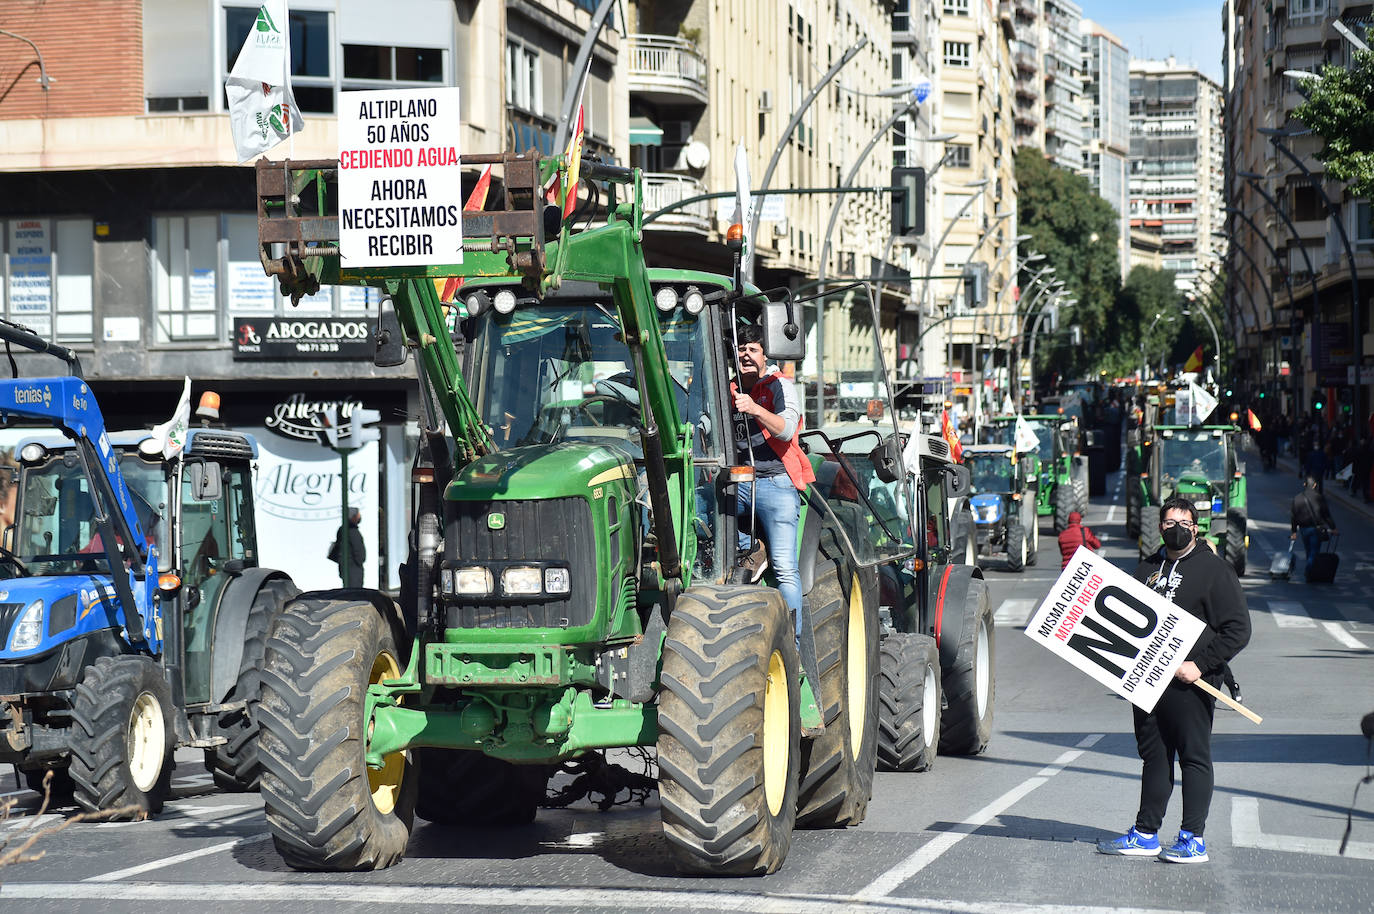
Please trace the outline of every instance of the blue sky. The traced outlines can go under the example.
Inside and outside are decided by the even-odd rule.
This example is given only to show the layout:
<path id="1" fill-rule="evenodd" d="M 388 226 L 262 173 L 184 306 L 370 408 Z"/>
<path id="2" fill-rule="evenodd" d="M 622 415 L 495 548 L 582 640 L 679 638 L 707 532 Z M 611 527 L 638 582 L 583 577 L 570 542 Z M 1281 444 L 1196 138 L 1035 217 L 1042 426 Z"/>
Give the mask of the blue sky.
<path id="1" fill-rule="evenodd" d="M 1172 55 L 1181 63 L 1192 64 L 1219 83 L 1221 79 L 1221 51 L 1223 40 L 1221 29 L 1221 3 L 1216 0 L 1079 0 L 1083 7 L 1083 16 L 1099 23 L 1125 43 L 1132 56 L 1159 59 Z"/>

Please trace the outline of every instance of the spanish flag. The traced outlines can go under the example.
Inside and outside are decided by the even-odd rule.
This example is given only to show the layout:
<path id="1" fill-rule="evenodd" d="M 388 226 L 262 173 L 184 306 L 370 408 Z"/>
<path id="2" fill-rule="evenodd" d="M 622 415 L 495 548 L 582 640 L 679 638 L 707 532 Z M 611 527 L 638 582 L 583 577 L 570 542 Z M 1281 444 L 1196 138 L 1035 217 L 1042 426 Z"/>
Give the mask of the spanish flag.
<path id="1" fill-rule="evenodd" d="M 486 200 L 488 196 L 492 177 L 492 164 L 487 164 L 465 203 L 463 211 L 467 213 L 480 212 L 484 210 Z M 445 277 L 432 279 L 441 304 L 446 305 L 455 303 L 456 297 L 463 284 L 462 277 Z"/>
<path id="2" fill-rule="evenodd" d="M 941 423 L 941 434 L 949 446 L 953 462 L 962 462 L 962 448 L 957 431 L 954 426 L 947 410 L 942 412 Z"/>
<path id="3" fill-rule="evenodd" d="M 1183 372 L 1198 372 L 1202 370 L 1203 362 L 1203 348 L 1200 344 L 1188 359 L 1184 366 Z"/>
<path id="4" fill-rule="evenodd" d="M 1253 411 L 1247 408 L 1246 412 L 1248 424 L 1251 430 L 1256 431 L 1262 431 L 1262 425 L 1260 420 Z"/>

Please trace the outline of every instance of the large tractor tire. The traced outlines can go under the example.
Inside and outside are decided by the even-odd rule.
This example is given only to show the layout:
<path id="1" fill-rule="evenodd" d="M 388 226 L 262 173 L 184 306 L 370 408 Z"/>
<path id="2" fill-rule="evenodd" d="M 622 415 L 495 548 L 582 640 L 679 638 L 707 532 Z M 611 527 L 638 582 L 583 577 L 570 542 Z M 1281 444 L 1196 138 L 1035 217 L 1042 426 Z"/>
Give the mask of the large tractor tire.
<path id="1" fill-rule="evenodd" d="M 970 511 L 962 511 L 955 515 L 953 526 L 953 534 L 951 540 L 951 562 L 971 566 L 977 564 L 978 551 L 976 525 Z"/>
<path id="2" fill-rule="evenodd" d="M 953 643 L 940 642 L 945 705 L 938 750 L 943 754 L 977 755 L 985 751 L 991 737 L 995 688 L 995 675 L 993 665 L 993 619 L 987 584 L 979 579 L 969 580 L 962 604 L 943 607 L 943 613 L 958 613 L 957 641 Z"/>
<path id="3" fill-rule="evenodd" d="M 1029 529 L 1029 540 L 1027 546 L 1026 566 L 1035 566 L 1038 561 L 1038 554 L 1040 546 L 1040 533 L 1038 519 L 1032 510 L 1031 515 L 1031 523 Z"/>
<path id="4" fill-rule="evenodd" d="M 1052 497 L 1054 516 L 1053 528 L 1056 536 L 1069 526 L 1069 515 L 1076 510 L 1074 493 L 1071 487 L 1058 486 Z"/>
<path id="5" fill-rule="evenodd" d="M 419 785 L 416 815 L 432 823 L 451 826 L 511 826 L 528 824 L 534 820 L 539 805 L 546 795 L 549 773 L 547 766 L 520 766 L 474 751 L 423 748 L 415 751 Z"/>
<path id="6" fill-rule="evenodd" d="M 1018 521 L 1009 521 L 1006 533 L 1007 567 L 1014 572 L 1022 572 L 1026 566 L 1028 553 L 1027 532 L 1023 525 Z"/>
<path id="7" fill-rule="evenodd" d="M 941 695 L 939 654 L 934 639 L 926 635 L 894 632 L 881 642 L 880 659 L 878 766 L 885 771 L 926 771 L 935 764 L 940 736 Z"/>
<path id="8" fill-rule="evenodd" d="M 159 814 L 169 792 L 175 746 L 171 692 L 157 664 L 149 657 L 128 655 L 99 659 L 84 671 L 72 704 L 71 753 L 70 770 L 76 804 L 86 811 L 99 812 L 132 807 L 117 818 L 138 819 Z"/>
<path id="9" fill-rule="evenodd" d="M 1142 500 L 1139 488 L 1139 480 L 1133 476 L 1128 475 L 1124 482 L 1126 511 L 1125 528 L 1128 539 L 1135 539 L 1139 537 L 1141 532 Z"/>
<path id="10" fill-rule="evenodd" d="M 801 744 L 797 826 L 811 828 L 830 828 L 857 824 L 865 818 L 876 768 L 879 710 L 878 702 L 879 628 L 875 604 L 866 594 L 861 578 L 873 573 L 851 568 L 840 554 L 819 571 L 811 592 L 807 595 L 805 609 L 811 614 L 818 666 L 824 732 Z"/>
<path id="11" fill-rule="evenodd" d="M 1227 512 L 1227 520 L 1226 537 L 1224 543 L 1224 556 L 1227 562 L 1231 564 L 1238 576 L 1244 576 L 1247 564 L 1247 547 L 1246 542 L 1248 518 L 1245 509 L 1232 507 Z"/>
<path id="12" fill-rule="evenodd" d="M 245 702 L 245 708 L 220 714 L 217 722 L 218 734 L 228 739 L 225 744 L 204 750 L 205 765 L 219 789 L 231 792 L 255 791 L 259 788 L 260 767 L 258 755 L 258 725 L 256 715 L 266 643 L 272 624 L 288 602 L 301 592 L 289 579 L 275 578 L 268 581 L 257 591 L 246 622 L 243 652 L 236 682 L 228 700 Z"/>
<path id="13" fill-rule="evenodd" d="M 383 769 L 373 771 L 366 766 L 364 699 L 370 684 L 400 676 L 400 655 L 390 626 L 372 603 L 361 600 L 308 597 L 295 599 L 276 620 L 266 646 L 259 706 L 261 783 L 267 822 L 278 852 L 293 869 L 331 871 L 380 869 L 398 862 L 404 854 L 413 819 L 418 779 L 408 751 L 385 756 Z"/>
<path id="14" fill-rule="evenodd" d="M 799 663 L 790 615 L 777 590 L 732 586 L 699 586 L 679 596 L 669 623 L 663 654 L 657 749 L 663 829 L 674 864 L 682 871 L 710 875 L 754 875 L 772 873 L 782 865 L 790 848 L 796 815 L 800 760 Z"/>

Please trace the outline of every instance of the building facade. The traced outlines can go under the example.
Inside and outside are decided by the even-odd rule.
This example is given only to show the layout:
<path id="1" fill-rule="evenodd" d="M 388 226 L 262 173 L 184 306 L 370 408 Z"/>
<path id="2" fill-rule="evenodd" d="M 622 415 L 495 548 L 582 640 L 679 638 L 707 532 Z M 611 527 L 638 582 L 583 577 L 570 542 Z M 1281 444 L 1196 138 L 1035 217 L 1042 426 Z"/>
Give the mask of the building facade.
<path id="1" fill-rule="evenodd" d="M 1111 204 L 1118 216 L 1118 252 L 1123 282 L 1131 266 L 1129 172 L 1130 138 L 1129 51 L 1120 40 L 1091 19 L 1080 22 L 1084 94 L 1082 107 L 1085 133 L 1081 170 L 1092 182 L 1097 193 Z"/>
<path id="2" fill-rule="evenodd" d="M 1221 89 L 1198 70 L 1170 58 L 1164 61 L 1132 60 L 1130 74 L 1130 188 L 1132 229 L 1158 236 L 1162 268 L 1175 274 L 1175 282 L 1182 291 L 1195 290 L 1201 265 L 1217 257 L 1225 244 L 1213 234 L 1221 229 L 1223 220 Z"/>
<path id="3" fill-rule="evenodd" d="M 1225 37 L 1227 199 L 1232 202 L 1222 226 L 1234 249 L 1225 263 L 1225 295 L 1237 341 L 1242 377 L 1254 387 L 1268 392 L 1290 416 L 1310 411 L 1314 393 L 1339 406 L 1323 412 L 1327 422 L 1350 421 L 1361 428 L 1368 415 L 1357 415 L 1357 387 L 1365 414 L 1371 401 L 1369 355 L 1374 349 L 1374 334 L 1370 333 L 1369 305 L 1374 279 L 1355 285 L 1374 269 L 1374 212 L 1368 199 L 1355 197 L 1345 185 L 1329 176 L 1314 155 L 1324 143 L 1318 136 L 1271 137 L 1264 130 L 1301 134 L 1306 128 L 1291 115 L 1302 99 L 1302 83 L 1284 71 L 1319 72 L 1325 66 L 1349 67 L 1355 47 L 1333 27 L 1339 20 L 1358 36 L 1369 22 L 1370 4 L 1335 0 L 1307 0 L 1269 5 L 1247 0 L 1230 0 L 1223 6 L 1222 27 Z M 1341 231 L 1351 246 L 1348 258 Z M 1355 364 L 1365 365 L 1356 378 Z"/>

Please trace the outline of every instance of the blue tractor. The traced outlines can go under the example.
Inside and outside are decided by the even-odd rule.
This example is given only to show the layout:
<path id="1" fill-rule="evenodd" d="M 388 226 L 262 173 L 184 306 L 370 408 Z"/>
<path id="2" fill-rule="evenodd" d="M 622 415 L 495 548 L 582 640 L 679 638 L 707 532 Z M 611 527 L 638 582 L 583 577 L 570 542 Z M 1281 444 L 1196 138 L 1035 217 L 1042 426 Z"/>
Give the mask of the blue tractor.
<path id="1" fill-rule="evenodd" d="M 973 494 L 969 498 L 977 533 L 978 555 L 1004 554 L 1009 571 L 1019 572 L 1036 563 L 1039 545 L 1039 535 L 1036 510 L 1036 483 L 1032 456 L 1019 454 L 1009 445 L 987 444 L 966 447 L 963 451 L 963 461 L 970 471 Z"/>
<path id="2" fill-rule="evenodd" d="M 217 428 L 186 429 L 180 449 L 170 448 L 154 432 L 109 432 L 74 352 L 48 343 L 19 325 L 0 322 L 0 339 L 64 359 L 70 375 L 0 380 L 0 423 L 50 426 L 21 441 L 7 481 L 14 489 L 14 518 L 0 545 L 0 763 L 14 763 L 36 790 L 51 769 L 50 791 L 57 802 L 70 798 L 87 811 L 123 810 L 132 818 L 158 813 L 168 791 L 176 748 L 201 747 L 216 783 L 227 789 L 252 790 L 258 784 L 257 727 L 253 714 L 268 627 L 298 590 L 284 573 L 258 567 L 251 479 L 257 444 L 247 435 Z"/>

